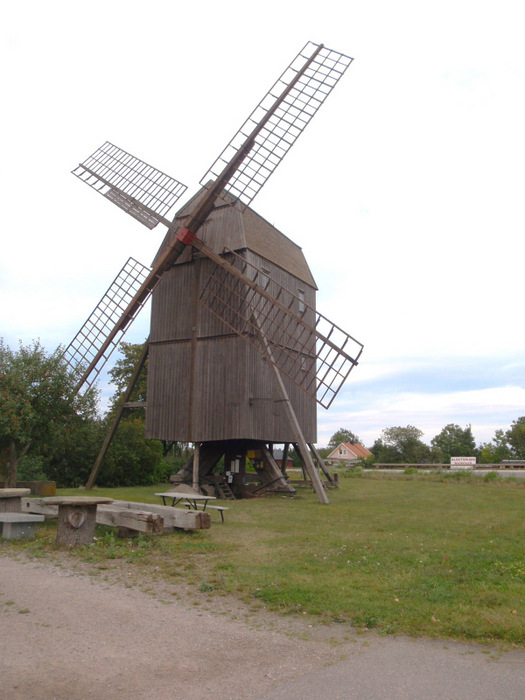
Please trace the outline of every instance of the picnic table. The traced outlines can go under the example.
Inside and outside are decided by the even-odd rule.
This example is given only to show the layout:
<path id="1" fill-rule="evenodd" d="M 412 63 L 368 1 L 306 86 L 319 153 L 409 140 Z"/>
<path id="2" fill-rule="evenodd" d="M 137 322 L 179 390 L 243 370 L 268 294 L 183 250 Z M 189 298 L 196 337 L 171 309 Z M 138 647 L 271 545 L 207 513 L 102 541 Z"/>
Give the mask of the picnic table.
<path id="1" fill-rule="evenodd" d="M 206 510 L 206 507 L 209 501 L 216 500 L 216 497 L 202 494 L 185 492 L 170 491 L 156 494 L 155 495 L 162 498 L 164 506 L 166 504 L 166 500 L 171 500 L 171 506 L 175 506 L 180 503 L 187 504 L 193 509 L 198 510 L 200 505 L 202 505 L 202 510 Z"/>
<path id="2" fill-rule="evenodd" d="M 94 539 L 97 505 L 113 503 L 113 499 L 100 497 L 63 496 L 59 497 L 48 497 L 41 500 L 47 505 L 58 505 L 57 545 L 76 546 L 92 543 Z"/>
<path id="3" fill-rule="evenodd" d="M 164 506 L 166 504 L 166 500 L 171 500 L 171 506 L 175 506 L 180 503 L 186 508 L 205 511 L 206 508 L 215 510 L 220 513 L 221 521 L 224 522 L 224 512 L 229 508 L 222 506 L 208 505 L 209 501 L 217 500 L 216 497 L 195 493 L 187 492 L 167 491 L 169 492 L 157 493 L 155 495 L 162 498 Z"/>

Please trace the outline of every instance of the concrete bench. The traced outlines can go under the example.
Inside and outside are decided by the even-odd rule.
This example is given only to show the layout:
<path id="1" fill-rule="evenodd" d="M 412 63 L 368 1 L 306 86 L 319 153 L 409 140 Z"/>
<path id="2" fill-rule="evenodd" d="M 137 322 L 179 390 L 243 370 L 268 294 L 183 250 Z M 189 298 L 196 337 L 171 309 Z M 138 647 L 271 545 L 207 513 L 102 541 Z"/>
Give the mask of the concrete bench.
<path id="1" fill-rule="evenodd" d="M 6 539 L 29 539 L 34 537 L 35 531 L 35 523 L 45 521 L 44 515 L 35 515 L 23 513 L 3 512 L 0 515 L 0 523 L 2 526 L 2 537 Z"/>
<path id="2" fill-rule="evenodd" d="M 211 505 L 202 506 L 201 504 L 197 504 L 197 508 L 202 509 L 207 511 L 211 510 L 215 510 L 219 512 L 221 516 L 221 521 L 224 522 L 224 511 L 230 510 L 228 507 Z M 182 504 L 187 508 L 194 508 L 188 502 L 187 504 Z"/>
<path id="3" fill-rule="evenodd" d="M 22 488 L 0 488 L 0 512 L 10 512 L 21 513 L 21 500 L 22 496 L 28 496 L 30 493 L 30 489 Z"/>

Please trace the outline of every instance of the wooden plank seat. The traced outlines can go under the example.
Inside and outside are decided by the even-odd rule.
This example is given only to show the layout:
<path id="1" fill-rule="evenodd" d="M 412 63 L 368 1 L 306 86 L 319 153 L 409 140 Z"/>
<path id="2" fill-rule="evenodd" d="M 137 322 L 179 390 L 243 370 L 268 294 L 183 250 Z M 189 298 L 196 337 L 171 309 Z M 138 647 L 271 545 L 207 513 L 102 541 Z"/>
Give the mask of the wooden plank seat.
<path id="1" fill-rule="evenodd" d="M 189 512 L 185 509 L 138 502 L 116 500 L 109 504 L 98 505 L 96 512 L 96 523 L 109 526 L 127 529 L 145 533 L 170 532 L 175 528 L 189 530 L 210 529 L 210 515 L 200 511 Z M 22 510 L 26 513 L 35 513 L 43 515 L 47 518 L 58 518 L 58 505 L 51 503 L 44 503 L 45 499 L 39 498 L 22 498 Z"/>
<path id="2" fill-rule="evenodd" d="M 224 511 L 230 510 L 228 507 L 211 505 L 205 505 L 197 504 L 197 506 L 195 509 L 201 508 L 207 511 L 211 510 L 215 510 L 219 512 L 221 516 L 221 521 L 224 522 Z M 185 503 L 184 506 L 189 509 L 194 508 L 190 503 Z"/>
<path id="3" fill-rule="evenodd" d="M 44 522 L 45 518 L 43 515 L 37 515 L 18 512 L 0 512 L 0 523 L 2 526 L 2 537 L 6 539 L 29 539 L 34 537 L 35 531 L 35 524 Z"/>

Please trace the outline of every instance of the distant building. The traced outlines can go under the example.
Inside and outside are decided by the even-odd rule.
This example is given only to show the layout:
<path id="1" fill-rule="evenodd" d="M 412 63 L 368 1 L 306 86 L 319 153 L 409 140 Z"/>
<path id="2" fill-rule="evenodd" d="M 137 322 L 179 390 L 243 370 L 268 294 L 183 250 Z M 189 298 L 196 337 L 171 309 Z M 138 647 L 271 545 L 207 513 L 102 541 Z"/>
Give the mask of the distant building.
<path id="1" fill-rule="evenodd" d="M 350 464 L 354 463 L 359 459 L 363 459 L 372 456 L 372 453 L 364 446 L 358 443 L 340 443 L 324 460 L 333 462 L 342 461 Z"/>
<path id="2" fill-rule="evenodd" d="M 276 449 L 273 453 L 274 458 L 279 467 L 281 468 L 282 464 L 283 450 Z M 293 468 L 293 460 L 291 456 L 288 456 L 286 461 L 285 470 Z"/>

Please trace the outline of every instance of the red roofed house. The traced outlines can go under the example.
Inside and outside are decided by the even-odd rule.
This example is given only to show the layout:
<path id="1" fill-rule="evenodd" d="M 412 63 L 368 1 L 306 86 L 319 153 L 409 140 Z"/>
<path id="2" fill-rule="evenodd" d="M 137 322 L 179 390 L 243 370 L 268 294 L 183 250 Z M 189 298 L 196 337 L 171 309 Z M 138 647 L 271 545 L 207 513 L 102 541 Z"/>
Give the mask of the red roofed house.
<path id="1" fill-rule="evenodd" d="M 341 443 L 326 457 L 326 461 L 343 461 L 349 463 L 349 464 L 354 463 L 359 459 L 363 459 L 372 456 L 372 453 L 365 447 L 358 443 Z"/>

